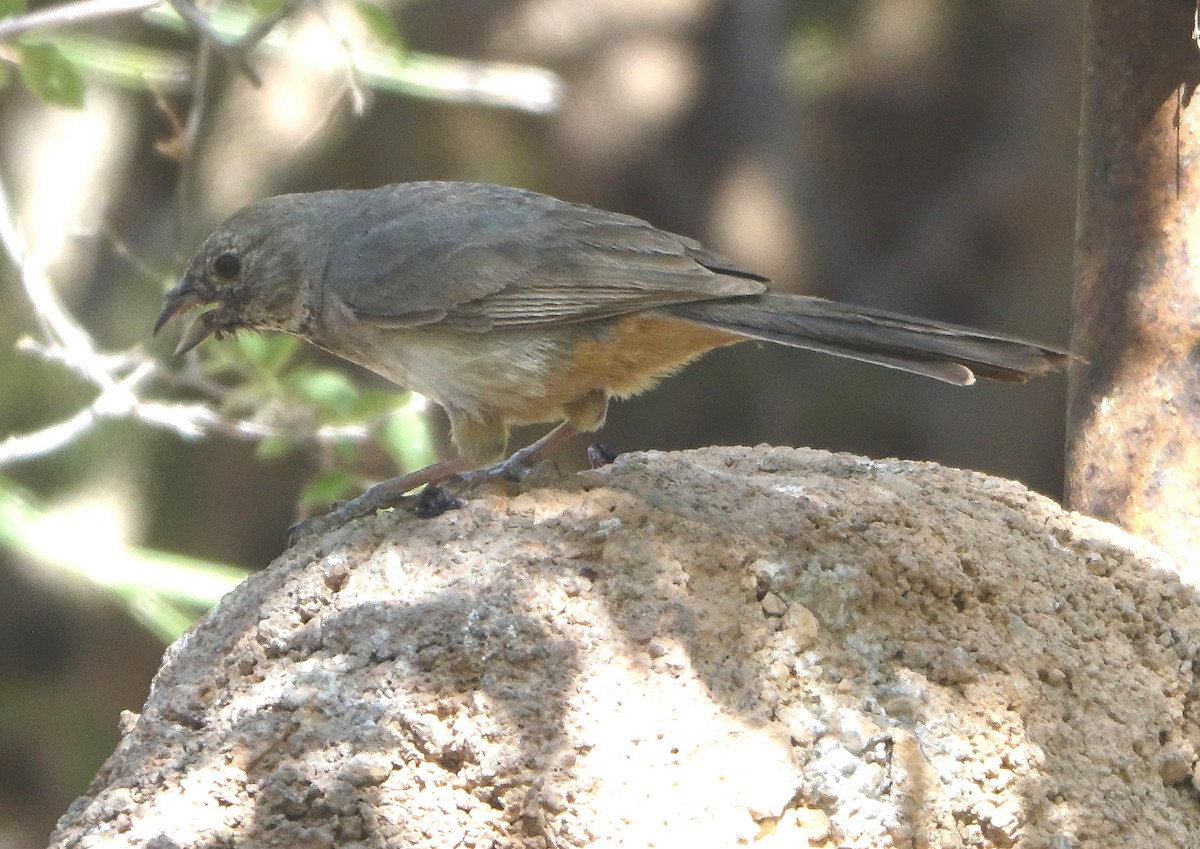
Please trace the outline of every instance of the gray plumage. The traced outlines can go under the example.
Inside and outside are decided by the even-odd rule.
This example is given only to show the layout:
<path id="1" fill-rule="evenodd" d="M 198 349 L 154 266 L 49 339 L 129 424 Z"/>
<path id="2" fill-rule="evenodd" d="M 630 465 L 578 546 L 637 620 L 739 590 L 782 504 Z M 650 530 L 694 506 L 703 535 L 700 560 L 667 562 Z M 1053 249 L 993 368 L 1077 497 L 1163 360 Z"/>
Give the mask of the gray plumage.
<path id="1" fill-rule="evenodd" d="M 766 280 L 686 237 L 661 230 L 639 219 L 512 188 L 470 183 L 418 182 L 365 190 L 285 195 L 254 203 L 229 218 L 196 253 L 182 282 L 169 295 L 156 329 L 192 306 L 214 304 L 180 345 L 184 350 L 211 336 L 246 328 L 287 331 L 427 395 L 447 409 L 461 450 L 477 459 L 502 451 L 509 424 L 564 419 L 583 431 L 600 426 L 609 396 L 631 395 L 711 348 L 751 337 L 909 371 L 956 384 L 970 384 L 976 375 L 1016 382 L 1062 367 L 1070 358 L 1059 350 L 1012 337 L 810 297 L 769 292 Z"/>

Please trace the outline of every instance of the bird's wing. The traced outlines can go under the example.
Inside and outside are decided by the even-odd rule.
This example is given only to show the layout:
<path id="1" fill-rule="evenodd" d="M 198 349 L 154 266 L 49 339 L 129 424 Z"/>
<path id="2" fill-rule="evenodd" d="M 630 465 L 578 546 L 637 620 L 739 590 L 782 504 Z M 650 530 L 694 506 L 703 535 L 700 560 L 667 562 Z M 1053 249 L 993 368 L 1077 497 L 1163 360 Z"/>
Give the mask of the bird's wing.
<path id="1" fill-rule="evenodd" d="M 476 184 L 421 183 L 397 186 L 364 202 L 362 210 L 338 229 L 325 273 L 326 284 L 358 318 L 381 326 L 408 327 L 433 324 L 480 332 L 496 328 L 568 323 L 623 314 L 652 307 L 762 292 L 764 278 L 744 271 L 690 239 L 659 230 L 641 220 L 514 189 Z"/>

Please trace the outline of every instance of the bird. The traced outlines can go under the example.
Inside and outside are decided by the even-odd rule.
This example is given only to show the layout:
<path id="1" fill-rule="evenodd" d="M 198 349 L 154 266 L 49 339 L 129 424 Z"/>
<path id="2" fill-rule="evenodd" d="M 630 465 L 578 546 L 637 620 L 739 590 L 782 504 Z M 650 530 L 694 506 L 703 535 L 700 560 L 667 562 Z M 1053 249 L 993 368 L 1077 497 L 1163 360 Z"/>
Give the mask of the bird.
<path id="1" fill-rule="evenodd" d="M 253 202 L 226 219 L 198 248 L 179 283 L 168 291 L 153 333 L 193 308 L 205 308 L 175 350 L 180 355 L 205 341 L 245 330 L 286 332 L 427 397 L 446 410 L 457 455 L 375 485 L 358 497 L 293 528 L 292 541 L 394 504 L 403 493 L 453 478 L 513 475 L 581 433 L 593 433 L 604 424 L 610 400 L 641 393 L 709 350 L 749 340 L 766 341 L 906 371 L 956 385 L 970 385 L 978 377 L 1017 383 L 1067 366 L 1069 352 L 1016 337 L 814 297 L 770 290 L 770 281 L 686 236 L 670 233 L 634 216 L 574 203 L 529 190 L 483 183 L 420 181 L 365 189 L 285 194 Z M 504 459 L 513 425 L 556 423 L 545 436 Z"/>

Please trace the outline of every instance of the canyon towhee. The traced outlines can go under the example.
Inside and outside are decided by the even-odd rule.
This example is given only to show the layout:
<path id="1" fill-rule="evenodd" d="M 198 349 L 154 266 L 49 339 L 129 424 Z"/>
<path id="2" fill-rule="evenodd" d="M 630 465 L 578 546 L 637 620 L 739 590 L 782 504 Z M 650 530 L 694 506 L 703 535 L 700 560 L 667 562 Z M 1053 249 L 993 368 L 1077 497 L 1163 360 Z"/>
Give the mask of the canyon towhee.
<path id="1" fill-rule="evenodd" d="M 833 354 L 965 385 L 978 376 L 1017 382 L 1064 366 L 1070 357 L 1061 351 L 1012 337 L 809 297 L 770 292 L 767 281 L 686 237 L 668 233 L 636 218 L 509 187 L 451 182 L 417 182 L 361 191 L 331 191 L 285 195 L 255 202 L 230 217 L 198 250 L 181 282 L 169 292 L 154 331 L 193 306 L 210 305 L 178 346 L 184 352 L 210 336 L 248 329 L 288 332 L 425 395 L 447 410 L 459 456 L 378 485 L 324 517 L 299 527 L 298 533 L 320 531 L 393 502 L 406 491 L 463 474 L 504 457 L 511 425 L 560 421 L 558 428 L 485 473 L 510 473 L 579 432 L 591 432 L 603 425 L 610 397 L 632 396 L 712 348 L 753 338 Z"/>

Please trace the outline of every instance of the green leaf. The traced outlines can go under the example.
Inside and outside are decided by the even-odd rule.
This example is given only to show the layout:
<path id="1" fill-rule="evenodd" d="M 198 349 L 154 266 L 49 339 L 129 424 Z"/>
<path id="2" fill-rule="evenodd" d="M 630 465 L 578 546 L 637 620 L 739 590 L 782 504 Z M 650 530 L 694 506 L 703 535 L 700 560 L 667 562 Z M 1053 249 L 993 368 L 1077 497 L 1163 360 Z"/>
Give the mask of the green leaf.
<path id="1" fill-rule="evenodd" d="M 384 423 L 379 435 L 379 442 L 401 469 L 421 468 L 434 462 L 436 458 L 426 419 L 419 412 L 404 410 L 388 418 Z"/>
<path id="2" fill-rule="evenodd" d="M 41 565 L 55 578 L 81 578 L 111 595 L 128 610 L 131 616 L 166 641 L 176 639 L 195 617 L 196 609 L 209 608 L 249 574 L 245 571 L 221 563 L 199 560 L 169 552 L 128 546 L 112 529 L 110 518 L 104 511 L 52 510 L 38 503 L 15 485 L 0 476 L 0 549 L 12 550 Z"/>
<path id="3" fill-rule="evenodd" d="M 17 48 L 20 64 L 20 75 L 27 88 L 45 100 L 59 106 L 77 109 L 83 106 L 83 80 L 75 66 L 55 47 L 49 44 L 19 44 Z"/>
<path id="4" fill-rule="evenodd" d="M 282 0 L 247 0 L 247 5 L 257 13 L 264 17 L 277 14 L 283 6 Z"/>
<path id="5" fill-rule="evenodd" d="M 23 0 L 0 0 L 0 18 L 19 16 L 27 11 L 27 3 Z"/>
<path id="6" fill-rule="evenodd" d="M 104 82 L 142 91 L 149 90 L 165 95 L 190 91 L 191 66 L 182 54 L 77 32 L 55 31 L 46 35 L 44 41 L 55 46 L 90 81 L 99 78 Z"/>
<path id="7" fill-rule="evenodd" d="M 234 337 L 239 351 L 247 358 L 267 372 L 273 374 L 279 373 L 298 351 L 301 341 L 298 337 L 282 334 L 239 333 Z"/>
<path id="8" fill-rule="evenodd" d="M 343 470 L 330 470 L 318 474 L 302 491 L 299 497 L 300 507 L 327 506 L 350 492 L 352 482 L 349 474 Z"/>
<path id="9" fill-rule="evenodd" d="M 357 420 L 364 421 L 371 421 L 379 419 L 400 409 L 410 402 L 411 396 L 409 392 L 383 389 L 360 389 L 358 398 L 351 415 Z"/>
<path id="10" fill-rule="evenodd" d="M 367 0 L 359 0 L 354 7 L 370 35 L 382 44 L 401 50 L 404 48 L 403 40 L 390 13 L 383 8 Z"/>
<path id="11" fill-rule="evenodd" d="M 346 467 L 352 467 L 358 455 L 358 444 L 352 440 L 348 439 L 336 439 L 333 444 L 337 457 Z"/>
<path id="12" fill-rule="evenodd" d="M 265 460 L 275 459 L 290 452 L 295 446 L 293 441 L 283 436 L 266 436 L 257 445 L 255 451 L 257 458 Z"/>
<path id="13" fill-rule="evenodd" d="M 338 417 L 349 416 L 355 408 L 358 396 L 358 390 L 350 379 L 341 372 L 330 369 L 320 369 L 300 368 L 288 375 L 285 382 L 289 389 L 302 399 Z"/>

